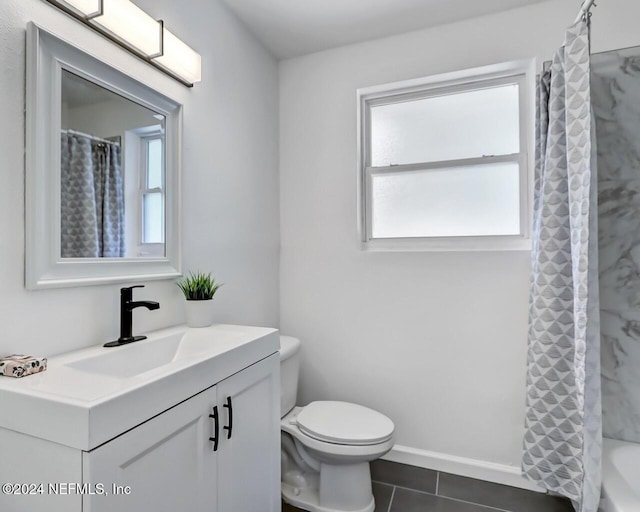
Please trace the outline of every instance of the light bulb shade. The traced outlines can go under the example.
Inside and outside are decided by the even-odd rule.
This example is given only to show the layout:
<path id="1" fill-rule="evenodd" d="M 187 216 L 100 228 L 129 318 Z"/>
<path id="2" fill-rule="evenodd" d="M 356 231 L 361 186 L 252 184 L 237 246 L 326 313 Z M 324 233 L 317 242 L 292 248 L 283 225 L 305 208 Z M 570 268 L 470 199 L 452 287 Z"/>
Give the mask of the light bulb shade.
<path id="1" fill-rule="evenodd" d="M 67 5 L 83 16 L 88 18 L 100 14 L 101 10 L 101 0 L 66 0 L 62 3 L 68 4 Z"/>
<path id="2" fill-rule="evenodd" d="M 91 22 L 118 38 L 148 57 L 153 57 L 162 53 L 162 24 L 150 16 L 141 9 L 128 0 L 103 0 L 103 11 L 102 15 L 92 18 Z M 72 0 L 79 3 L 88 3 L 90 0 Z"/>
<path id="3" fill-rule="evenodd" d="M 177 75 L 185 81 L 191 84 L 201 81 L 201 56 L 194 50 L 165 28 L 164 31 L 164 42 L 163 55 L 153 59 L 154 62 L 169 71 Z"/>

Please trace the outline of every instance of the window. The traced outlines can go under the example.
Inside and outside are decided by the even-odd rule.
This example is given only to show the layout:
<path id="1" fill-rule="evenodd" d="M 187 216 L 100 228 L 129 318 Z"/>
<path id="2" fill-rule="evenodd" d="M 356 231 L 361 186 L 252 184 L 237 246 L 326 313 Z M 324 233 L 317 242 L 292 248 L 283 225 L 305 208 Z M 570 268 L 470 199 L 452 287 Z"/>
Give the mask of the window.
<path id="1" fill-rule="evenodd" d="M 141 170 L 140 176 L 141 180 L 140 192 L 141 204 L 141 244 L 163 244 L 165 231 L 164 222 L 164 141 L 162 132 L 141 137 L 141 150 L 140 154 Z"/>
<path id="2" fill-rule="evenodd" d="M 360 153 L 359 158 L 362 238 L 366 248 L 449 249 L 528 248 L 529 200 L 528 150 L 530 146 L 529 122 L 530 118 L 529 67 L 521 64 L 510 64 L 359 90 Z"/>

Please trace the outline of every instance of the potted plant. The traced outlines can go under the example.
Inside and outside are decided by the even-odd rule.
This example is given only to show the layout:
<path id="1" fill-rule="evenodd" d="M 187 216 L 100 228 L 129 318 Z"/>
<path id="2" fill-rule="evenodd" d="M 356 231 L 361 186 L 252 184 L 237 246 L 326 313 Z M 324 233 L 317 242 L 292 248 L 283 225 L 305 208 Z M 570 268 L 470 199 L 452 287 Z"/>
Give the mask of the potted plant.
<path id="1" fill-rule="evenodd" d="M 206 274 L 198 271 L 194 273 L 189 271 L 189 275 L 177 282 L 178 287 L 182 290 L 186 300 L 186 309 L 187 325 L 190 327 L 206 327 L 212 324 L 212 317 L 213 310 L 211 305 L 213 297 L 222 284 L 216 283 L 210 272 Z"/>

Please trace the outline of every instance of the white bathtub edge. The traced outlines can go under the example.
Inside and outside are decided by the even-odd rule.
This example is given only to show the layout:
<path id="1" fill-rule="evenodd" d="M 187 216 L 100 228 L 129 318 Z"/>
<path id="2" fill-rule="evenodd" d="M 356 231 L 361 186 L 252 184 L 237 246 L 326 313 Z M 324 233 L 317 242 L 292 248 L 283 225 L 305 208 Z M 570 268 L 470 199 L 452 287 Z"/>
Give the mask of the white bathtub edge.
<path id="1" fill-rule="evenodd" d="M 401 445 L 396 445 L 382 459 L 400 463 L 467 477 L 538 492 L 545 492 L 543 489 L 522 477 L 520 468 L 515 466 L 490 462 L 442 453 L 418 449 Z"/>

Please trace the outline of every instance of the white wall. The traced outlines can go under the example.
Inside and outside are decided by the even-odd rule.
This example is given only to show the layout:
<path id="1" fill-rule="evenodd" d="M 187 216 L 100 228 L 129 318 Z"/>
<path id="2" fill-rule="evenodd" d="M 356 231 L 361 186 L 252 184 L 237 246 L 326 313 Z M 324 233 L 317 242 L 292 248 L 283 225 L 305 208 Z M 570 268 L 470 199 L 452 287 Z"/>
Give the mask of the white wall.
<path id="1" fill-rule="evenodd" d="M 301 404 L 316 399 L 344 399 L 368 405 L 387 414 L 396 423 L 396 440 L 408 453 L 423 450 L 505 465 L 496 469 L 517 475 L 523 429 L 529 269 L 529 252 L 361 252 L 357 241 L 356 88 L 525 58 L 547 60 L 562 43 L 566 26 L 574 20 L 579 2 L 573 0 L 555 0 L 478 19 L 344 47 L 280 62 L 281 302 L 281 331 L 303 339 Z M 637 28 L 640 4 L 634 0 L 606 0 L 593 13 L 593 51 L 640 44 L 640 33 Z M 420 463 L 428 460 L 419 454 L 404 459 Z"/>
<path id="2" fill-rule="evenodd" d="M 108 42 L 41 0 L 3 0 L 0 4 L 0 202 L 0 354 L 15 352 L 49 356 L 65 351 L 107 341 L 119 335 L 119 285 L 99 286 L 30 292 L 24 289 L 24 165 L 25 27 L 31 20 L 84 48 L 104 53 L 137 78 L 177 97 L 184 105 L 183 168 L 183 241 L 184 269 L 211 270 L 225 284 L 216 299 L 217 321 L 274 326 L 278 324 L 278 263 L 279 251 L 278 170 L 278 64 L 218 0 L 190 0 L 188 9 L 172 0 L 140 0 L 135 2 L 155 17 L 165 19 L 166 26 L 203 55 L 203 81 L 189 90 Z M 137 298 L 158 300 L 162 306 L 158 312 L 138 311 L 134 314 L 135 331 L 142 332 L 184 322 L 182 299 L 173 281 L 148 282 L 145 290 L 136 290 Z"/>
<path id="3" fill-rule="evenodd" d="M 154 125 L 160 127 L 160 121 L 153 117 L 153 112 L 122 97 L 114 95 L 112 100 L 68 108 L 64 109 L 61 122 L 62 129 L 69 129 L 100 137 L 106 137 L 123 136 L 126 131 Z"/>

